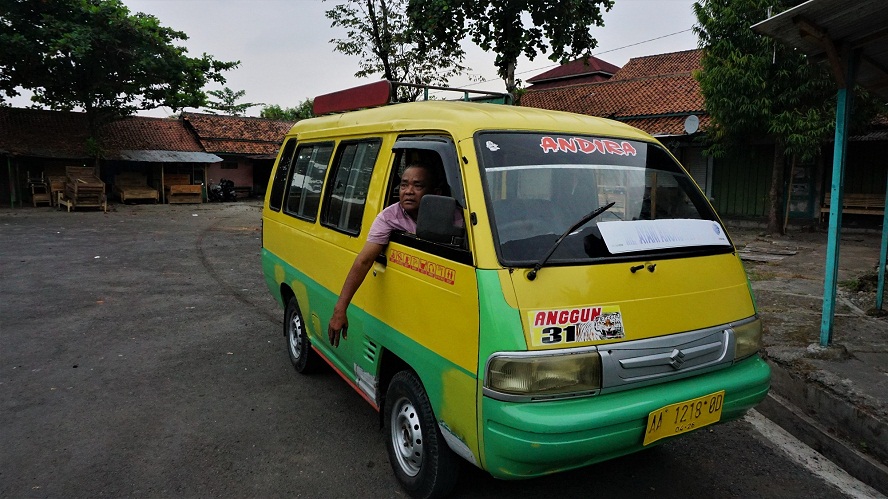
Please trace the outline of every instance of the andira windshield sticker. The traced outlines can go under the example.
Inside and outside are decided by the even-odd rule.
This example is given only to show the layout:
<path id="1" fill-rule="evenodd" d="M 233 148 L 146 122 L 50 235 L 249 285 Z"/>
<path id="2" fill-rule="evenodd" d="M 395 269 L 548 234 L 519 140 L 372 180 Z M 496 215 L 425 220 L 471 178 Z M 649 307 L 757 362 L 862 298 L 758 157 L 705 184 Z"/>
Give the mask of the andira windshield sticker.
<path id="1" fill-rule="evenodd" d="M 531 330 L 532 342 L 533 346 L 546 346 L 565 345 L 575 343 L 619 339 L 625 336 L 621 314 L 619 306 L 588 306 L 579 308 L 552 310 L 537 310 L 528 312 L 528 317 Z"/>
<path id="2" fill-rule="evenodd" d="M 617 155 L 624 156 L 637 156 L 637 151 L 631 143 L 626 141 L 618 142 L 614 140 L 606 139 L 588 139 L 577 137 L 560 137 L 542 136 L 540 146 L 545 153 L 554 152 L 575 153 L 594 154 L 592 153 Z"/>

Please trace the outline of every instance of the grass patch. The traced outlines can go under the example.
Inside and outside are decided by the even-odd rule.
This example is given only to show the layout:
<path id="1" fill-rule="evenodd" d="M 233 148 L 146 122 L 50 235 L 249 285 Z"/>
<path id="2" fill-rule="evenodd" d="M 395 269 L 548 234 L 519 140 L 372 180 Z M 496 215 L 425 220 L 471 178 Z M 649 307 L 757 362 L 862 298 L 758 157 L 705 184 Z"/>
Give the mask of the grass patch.
<path id="1" fill-rule="evenodd" d="M 860 292 L 872 292 L 877 290 L 878 286 L 878 274 L 876 272 L 863 274 L 855 278 L 844 280 L 838 283 L 839 287 L 847 291 L 855 293 Z"/>
<path id="2" fill-rule="evenodd" d="M 780 274 L 776 272 L 757 269 L 753 269 L 747 271 L 748 278 L 752 281 L 765 281 L 772 280 L 776 279 Z"/>

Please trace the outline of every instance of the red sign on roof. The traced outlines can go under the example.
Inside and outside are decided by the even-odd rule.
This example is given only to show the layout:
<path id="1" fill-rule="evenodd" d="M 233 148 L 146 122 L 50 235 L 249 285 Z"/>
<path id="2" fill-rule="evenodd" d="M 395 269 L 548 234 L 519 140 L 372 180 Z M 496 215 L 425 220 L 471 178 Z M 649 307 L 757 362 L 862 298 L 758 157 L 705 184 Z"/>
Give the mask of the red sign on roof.
<path id="1" fill-rule="evenodd" d="M 391 98 L 392 86 L 388 80 L 382 80 L 377 82 L 318 96 L 313 101 L 313 112 L 316 117 L 327 114 L 381 106 L 388 104 Z"/>

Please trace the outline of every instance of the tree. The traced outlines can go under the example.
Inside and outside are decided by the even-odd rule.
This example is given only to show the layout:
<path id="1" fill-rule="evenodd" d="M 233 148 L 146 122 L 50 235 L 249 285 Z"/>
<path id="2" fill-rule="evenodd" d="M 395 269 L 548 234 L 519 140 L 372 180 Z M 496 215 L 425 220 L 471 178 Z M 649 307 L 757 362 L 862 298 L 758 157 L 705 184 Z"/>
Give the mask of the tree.
<path id="1" fill-rule="evenodd" d="M 252 107 L 264 105 L 260 103 L 243 103 L 239 104 L 236 102 L 246 94 L 245 90 L 234 91 L 227 86 L 220 90 L 209 91 L 206 93 L 219 100 L 217 101 L 208 101 L 206 105 L 207 109 L 206 112 L 210 114 L 222 114 L 232 116 L 244 116 L 246 110 Z"/>
<path id="2" fill-rule="evenodd" d="M 771 183 L 767 208 L 768 230 L 775 233 L 783 231 L 781 203 L 786 159 L 794 161 L 810 159 L 818 153 L 820 144 L 834 128 L 835 87 L 829 74 L 821 65 L 809 64 L 804 55 L 769 38 L 755 34 L 749 27 L 768 17 L 769 12 L 780 12 L 801 2 L 774 0 L 707 0 L 693 4 L 698 23 L 694 28 L 703 49 L 702 68 L 696 75 L 713 125 L 708 132 L 710 154 L 721 156 L 754 139 L 769 138 L 775 142 Z"/>
<path id="3" fill-rule="evenodd" d="M 289 121 L 298 121 L 310 118 L 314 116 L 313 111 L 313 101 L 309 98 L 299 103 L 295 108 L 282 108 L 278 105 L 264 106 L 260 113 L 260 117 L 264 118 Z"/>
<path id="4" fill-rule="evenodd" d="M 187 107 L 200 107 L 206 103 L 206 95 L 202 89 L 208 81 L 225 83 L 222 72 L 237 67 L 239 62 L 221 62 L 206 54 L 199 57 L 187 57 L 187 49 L 175 45 L 175 41 L 189 39 L 184 33 L 162 26 L 155 17 L 140 13 L 134 15 L 118 0 L 56 0 L 50 1 L 4 0 L 0 16 L 0 92 L 9 97 L 19 95 L 22 88 L 33 92 L 31 99 L 36 105 L 56 110 L 83 109 L 87 114 L 93 136 L 98 124 L 143 110 L 166 106 L 178 110 Z"/>
<path id="5" fill-rule="evenodd" d="M 380 75 L 383 79 L 418 84 L 446 85 L 449 79 L 468 70 L 462 63 L 465 53 L 459 45 L 449 44 L 445 47 L 421 44 L 409 28 L 405 12 L 406 0 L 348 0 L 325 12 L 326 17 L 332 21 L 331 26 L 345 28 L 347 37 L 330 40 L 335 50 L 344 54 L 360 57 L 359 69 L 354 75 L 359 78 Z M 412 100 L 417 97 L 419 90 L 402 87 L 398 89 L 400 98 Z"/>
<path id="6" fill-rule="evenodd" d="M 407 13 L 412 25 L 424 37 L 427 46 L 434 46 L 446 51 L 453 50 L 469 34 L 472 41 L 486 51 L 493 50 L 496 54 L 495 64 L 499 76 L 505 81 L 506 91 L 512 93 L 516 90 L 515 72 L 518 58 L 522 54 L 532 61 L 539 52 L 545 53 L 551 48 L 550 60 L 564 63 L 580 55 L 591 56 L 591 50 L 597 46 L 597 40 L 591 36 L 590 27 L 604 25 L 600 9 L 610 10 L 614 0 L 524 0 L 408 0 Z"/>

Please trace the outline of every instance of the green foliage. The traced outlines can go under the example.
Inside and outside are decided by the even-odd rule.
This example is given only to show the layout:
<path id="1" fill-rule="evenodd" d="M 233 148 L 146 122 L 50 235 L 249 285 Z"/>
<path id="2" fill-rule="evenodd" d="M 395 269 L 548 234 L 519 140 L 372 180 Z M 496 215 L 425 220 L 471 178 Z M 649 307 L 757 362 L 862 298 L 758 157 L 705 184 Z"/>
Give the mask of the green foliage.
<path id="1" fill-rule="evenodd" d="M 565 62 L 580 55 L 589 56 L 598 43 L 591 35 L 590 27 L 603 25 L 601 10 L 610 11 L 614 0 L 562 0 L 555 2 L 547 0 L 408 0 L 407 13 L 413 26 L 424 38 L 427 44 L 446 51 L 458 46 L 466 36 L 470 36 L 473 42 L 486 51 L 494 51 L 496 55 L 495 64 L 499 75 L 506 83 L 506 91 L 513 92 L 516 88 L 514 75 L 518 57 L 523 55 L 532 60 L 539 54 L 551 50 L 550 60 Z"/>
<path id="2" fill-rule="evenodd" d="M 140 13 L 134 15 L 118 0 L 4 0 L 0 19 L 0 94 L 10 97 L 19 95 L 21 88 L 33 92 L 32 101 L 39 107 L 43 106 L 56 110 L 84 109 L 88 113 L 91 128 L 102 122 L 142 110 L 165 106 L 178 110 L 187 107 L 200 107 L 206 103 L 206 95 L 202 89 L 208 81 L 225 83 L 222 72 L 236 67 L 240 62 L 221 62 L 206 54 L 199 57 L 188 57 L 186 48 L 175 45 L 176 40 L 188 40 L 184 33 L 162 26 L 155 17 Z"/>
<path id="3" fill-rule="evenodd" d="M 206 105 L 207 109 L 206 112 L 210 114 L 222 114 L 232 116 L 244 116 L 247 109 L 264 104 L 258 103 L 236 103 L 246 94 L 245 90 L 234 91 L 228 87 L 225 87 L 221 90 L 213 90 L 206 93 L 215 98 L 219 101 L 209 101 Z"/>
<path id="4" fill-rule="evenodd" d="M 774 0 L 707 0 L 693 4 L 698 23 L 694 28 L 704 52 L 701 71 L 696 75 L 714 126 L 708 132 L 713 143 L 710 152 L 718 156 L 751 139 L 769 137 L 785 145 L 785 154 L 808 160 L 816 155 L 820 144 L 833 131 L 836 88 L 831 77 L 822 65 L 808 63 L 804 55 L 772 39 L 754 33 L 749 27 L 768 17 L 769 9 L 776 14 L 801 2 Z"/>
<path id="5" fill-rule="evenodd" d="M 329 40 L 338 52 L 360 58 L 359 69 L 354 75 L 359 78 L 378 75 L 387 80 L 418 84 L 446 85 L 449 79 L 468 70 L 463 64 L 464 51 L 457 43 L 441 47 L 420 45 L 409 28 L 405 14 L 405 0 L 348 0 L 326 11 L 326 17 L 331 20 L 331 26 L 345 29 L 347 37 Z M 404 100 L 415 100 L 420 90 L 400 87 L 398 96 Z"/>
<path id="6" fill-rule="evenodd" d="M 821 143 L 834 128 L 835 86 L 831 77 L 821 64 L 809 64 L 803 54 L 772 39 L 752 32 L 751 26 L 774 13 L 781 12 L 801 2 L 777 0 L 704 0 L 693 4 L 698 23 L 694 28 L 703 49 L 702 70 L 696 74 L 712 124 L 707 134 L 711 144 L 707 151 L 716 156 L 722 156 L 755 140 L 770 139 L 775 145 L 770 188 L 767 197 L 768 231 L 782 233 L 786 224 L 778 222 L 778 211 L 782 211 L 783 187 L 787 157 L 795 164 L 798 159 L 809 160 L 819 154 Z"/>
<path id="7" fill-rule="evenodd" d="M 264 106 L 260 113 L 260 117 L 264 118 L 288 121 L 298 121 L 314 117 L 313 110 L 313 101 L 309 98 L 299 103 L 296 107 L 290 108 L 282 108 L 278 105 Z"/>

